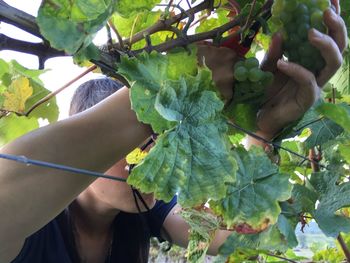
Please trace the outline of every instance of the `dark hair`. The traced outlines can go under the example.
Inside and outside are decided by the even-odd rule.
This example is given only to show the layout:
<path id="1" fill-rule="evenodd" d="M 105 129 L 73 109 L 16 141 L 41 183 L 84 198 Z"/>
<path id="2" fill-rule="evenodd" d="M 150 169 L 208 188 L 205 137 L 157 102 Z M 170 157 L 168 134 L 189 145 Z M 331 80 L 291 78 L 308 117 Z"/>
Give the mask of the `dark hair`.
<path id="1" fill-rule="evenodd" d="M 80 85 L 75 92 L 72 98 L 70 106 L 69 115 L 73 115 L 86 110 L 103 100 L 117 91 L 124 86 L 121 82 L 116 81 L 109 78 L 100 78 L 96 79 L 90 80 Z"/>

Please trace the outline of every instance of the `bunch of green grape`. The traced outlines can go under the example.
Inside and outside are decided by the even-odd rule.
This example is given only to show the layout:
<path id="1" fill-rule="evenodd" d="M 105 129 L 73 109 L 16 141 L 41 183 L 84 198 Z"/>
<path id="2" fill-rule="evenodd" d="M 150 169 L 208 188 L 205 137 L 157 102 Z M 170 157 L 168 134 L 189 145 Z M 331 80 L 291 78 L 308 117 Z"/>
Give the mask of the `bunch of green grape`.
<path id="1" fill-rule="evenodd" d="M 325 65 L 325 62 L 319 51 L 308 42 L 308 32 L 310 28 L 314 28 L 326 34 L 327 29 L 323 22 L 323 13 L 330 5 L 329 0 L 275 0 L 272 9 L 272 14 L 271 21 L 275 28 L 282 31 L 284 39 L 283 50 L 284 48 L 284 54 L 288 59 L 289 61 L 297 63 L 315 73 L 319 72 Z"/>
<path id="2" fill-rule="evenodd" d="M 255 58 L 249 58 L 244 61 L 240 61 L 235 64 L 234 69 L 234 76 L 236 80 L 234 91 L 234 102 L 239 103 L 256 104 L 262 102 L 264 98 L 265 88 L 271 84 L 272 84 L 274 77 L 272 73 L 263 71 L 259 68 L 259 61 Z"/>

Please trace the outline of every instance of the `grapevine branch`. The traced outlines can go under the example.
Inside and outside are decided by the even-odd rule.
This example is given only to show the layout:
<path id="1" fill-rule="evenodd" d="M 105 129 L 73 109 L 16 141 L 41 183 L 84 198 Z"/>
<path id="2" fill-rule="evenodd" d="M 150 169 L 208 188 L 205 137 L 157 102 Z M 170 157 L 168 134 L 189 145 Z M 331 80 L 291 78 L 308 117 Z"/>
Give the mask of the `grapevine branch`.
<path id="1" fill-rule="evenodd" d="M 10 24 L 27 32 L 33 35 L 42 39 L 43 39 L 40 33 L 39 27 L 37 25 L 34 17 L 24 12 L 9 5 L 2 0 L 0 0 L 0 21 Z"/>
<path id="2" fill-rule="evenodd" d="M 0 51 L 5 50 L 9 50 L 21 52 L 38 56 L 38 57 L 46 59 L 53 57 L 60 56 L 66 56 L 65 52 L 56 50 L 49 46 L 44 44 L 45 43 L 35 43 L 23 41 L 11 38 L 3 34 L 0 34 Z"/>

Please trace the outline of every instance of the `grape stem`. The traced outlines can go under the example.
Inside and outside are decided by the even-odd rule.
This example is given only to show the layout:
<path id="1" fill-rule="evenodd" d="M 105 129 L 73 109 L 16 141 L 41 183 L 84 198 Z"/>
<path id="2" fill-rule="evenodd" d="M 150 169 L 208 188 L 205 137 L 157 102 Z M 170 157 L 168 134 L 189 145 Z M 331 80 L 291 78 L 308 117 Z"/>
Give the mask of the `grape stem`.
<path id="1" fill-rule="evenodd" d="M 339 243 L 343 251 L 345 256 L 346 256 L 347 262 L 350 262 L 350 252 L 341 234 L 339 234 L 337 238 L 337 240 Z"/>

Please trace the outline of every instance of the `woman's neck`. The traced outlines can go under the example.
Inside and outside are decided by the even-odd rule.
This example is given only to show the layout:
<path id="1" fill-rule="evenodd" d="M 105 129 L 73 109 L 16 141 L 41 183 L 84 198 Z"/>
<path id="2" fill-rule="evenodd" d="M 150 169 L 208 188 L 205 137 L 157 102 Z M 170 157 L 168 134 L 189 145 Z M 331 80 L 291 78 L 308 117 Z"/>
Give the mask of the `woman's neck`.
<path id="1" fill-rule="evenodd" d="M 72 204 L 70 207 L 71 209 L 71 216 L 72 216 L 77 229 L 79 232 L 83 232 L 91 237 L 96 236 L 96 237 L 105 235 L 111 231 L 111 227 L 116 216 L 120 211 L 111 207 L 107 204 L 102 202 L 96 198 L 93 192 L 89 188 L 82 192 L 78 197 Z"/>
<path id="2" fill-rule="evenodd" d="M 99 201 L 94 195 L 94 194 L 87 189 L 70 205 L 70 212 L 74 237 L 77 251 L 82 263 L 104 263 L 106 258 L 110 257 L 113 240 L 113 224 L 115 217 L 119 212 L 119 210 L 114 209 Z"/>

